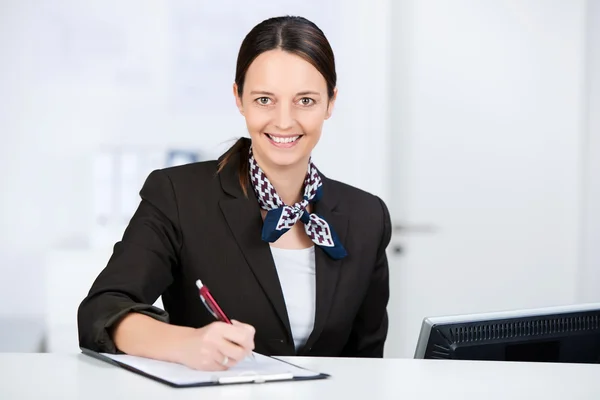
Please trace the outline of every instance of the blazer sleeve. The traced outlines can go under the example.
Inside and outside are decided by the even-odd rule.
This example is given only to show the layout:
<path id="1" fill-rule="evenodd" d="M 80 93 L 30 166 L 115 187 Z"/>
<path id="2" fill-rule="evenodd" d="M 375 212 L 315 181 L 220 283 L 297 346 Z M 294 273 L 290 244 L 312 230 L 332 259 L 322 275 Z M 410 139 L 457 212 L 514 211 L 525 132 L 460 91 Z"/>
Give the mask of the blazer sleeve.
<path id="1" fill-rule="evenodd" d="M 141 201 L 124 232 L 122 239 L 116 243 L 107 265 L 95 280 L 87 296 L 79 306 L 77 315 L 80 347 L 90 349 L 98 352 L 119 353 L 111 337 L 111 329 L 123 317 L 131 312 L 138 312 L 166 322 L 170 319 L 166 312 L 152 305 L 173 281 L 172 270 L 177 267 L 181 243 L 181 236 L 176 199 L 172 183 L 167 174 L 161 170 L 155 170 L 147 178 L 140 192 Z"/>
<path id="2" fill-rule="evenodd" d="M 351 333 L 348 341 L 342 352 L 345 357 L 361 357 L 382 358 L 388 330 L 388 319 L 387 306 L 389 298 L 389 271 L 386 251 L 391 239 L 391 222 L 388 209 L 384 202 L 378 198 L 382 214 L 381 224 L 382 228 L 376 261 L 365 297 L 354 321 Z"/>

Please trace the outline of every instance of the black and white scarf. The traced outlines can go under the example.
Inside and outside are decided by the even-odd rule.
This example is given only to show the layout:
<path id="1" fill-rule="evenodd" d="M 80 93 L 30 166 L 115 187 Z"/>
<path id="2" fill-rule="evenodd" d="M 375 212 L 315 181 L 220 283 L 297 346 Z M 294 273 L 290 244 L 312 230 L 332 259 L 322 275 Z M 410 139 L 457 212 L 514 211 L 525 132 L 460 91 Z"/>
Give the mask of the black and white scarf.
<path id="1" fill-rule="evenodd" d="M 286 205 L 281 199 L 265 174 L 259 166 L 253 155 L 252 149 L 249 151 L 249 170 L 251 182 L 261 208 L 267 211 L 262 232 L 262 240 L 269 242 L 273 242 L 290 229 L 300 220 L 304 225 L 306 233 L 316 245 L 321 247 L 332 259 L 343 259 L 347 254 L 332 227 L 319 215 L 307 212 L 307 206 L 318 201 L 322 195 L 322 180 L 314 164 L 309 160 L 308 169 L 304 183 L 304 194 L 301 201 L 292 205 Z"/>

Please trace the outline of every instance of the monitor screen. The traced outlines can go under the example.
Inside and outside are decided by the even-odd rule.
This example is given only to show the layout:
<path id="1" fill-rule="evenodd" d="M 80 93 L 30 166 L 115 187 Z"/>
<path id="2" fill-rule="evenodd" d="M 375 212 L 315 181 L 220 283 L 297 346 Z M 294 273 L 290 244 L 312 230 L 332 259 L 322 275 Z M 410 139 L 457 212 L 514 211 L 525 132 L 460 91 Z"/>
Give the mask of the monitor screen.
<path id="1" fill-rule="evenodd" d="M 414 358 L 427 359 L 443 359 L 544 362 L 600 363 L 600 303 L 501 312 L 424 318 Z"/>

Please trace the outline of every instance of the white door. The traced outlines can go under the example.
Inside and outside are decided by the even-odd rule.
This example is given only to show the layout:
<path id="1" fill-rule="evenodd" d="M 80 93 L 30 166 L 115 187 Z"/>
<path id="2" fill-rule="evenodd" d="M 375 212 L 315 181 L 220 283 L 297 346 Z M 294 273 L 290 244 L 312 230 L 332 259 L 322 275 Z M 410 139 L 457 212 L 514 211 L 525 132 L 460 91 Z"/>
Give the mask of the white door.
<path id="1" fill-rule="evenodd" d="M 503 1 L 499 2 L 402 0 L 393 2 L 392 21 L 391 123 L 392 139 L 392 191 L 390 207 L 397 230 L 390 246 L 391 289 L 390 312 L 390 330 L 386 356 L 413 357 L 421 322 L 424 316 L 490 311 L 571 303 L 576 300 L 580 198 L 580 166 L 584 88 L 584 1 Z"/>

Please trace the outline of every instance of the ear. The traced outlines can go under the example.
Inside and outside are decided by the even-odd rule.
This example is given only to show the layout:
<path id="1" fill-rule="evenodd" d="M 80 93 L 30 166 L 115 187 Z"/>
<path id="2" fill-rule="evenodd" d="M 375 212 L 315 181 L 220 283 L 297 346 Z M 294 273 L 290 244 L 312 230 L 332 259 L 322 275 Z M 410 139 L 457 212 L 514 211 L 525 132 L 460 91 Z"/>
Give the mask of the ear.
<path id="1" fill-rule="evenodd" d="M 233 85 L 233 93 L 236 103 L 236 105 L 239 111 L 243 116 L 244 114 L 242 101 L 238 93 L 238 86 L 235 82 Z"/>
<path id="2" fill-rule="evenodd" d="M 328 104 L 327 111 L 325 119 L 329 119 L 331 116 L 334 108 L 335 102 L 337 98 L 338 89 L 336 88 L 334 88 L 334 92 L 332 97 L 329 99 Z"/>

